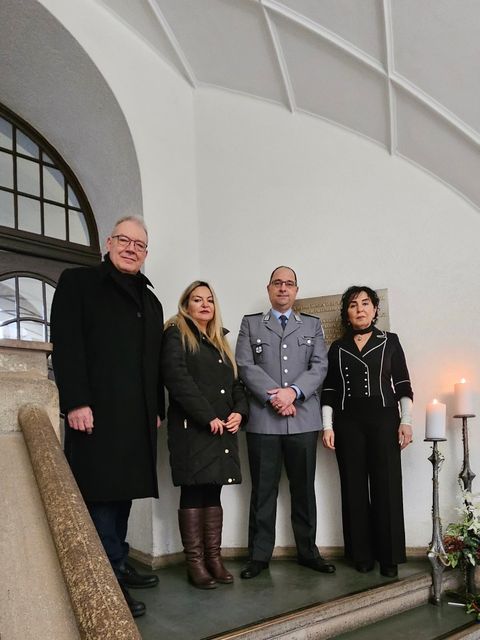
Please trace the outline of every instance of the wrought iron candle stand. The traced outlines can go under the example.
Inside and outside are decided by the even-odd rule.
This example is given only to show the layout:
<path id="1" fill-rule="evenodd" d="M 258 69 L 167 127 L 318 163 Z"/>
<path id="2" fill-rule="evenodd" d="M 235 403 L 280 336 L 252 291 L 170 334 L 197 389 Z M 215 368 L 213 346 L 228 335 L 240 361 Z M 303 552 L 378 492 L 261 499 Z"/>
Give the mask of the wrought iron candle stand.
<path id="1" fill-rule="evenodd" d="M 470 467 L 469 454 L 468 431 L 468 418 L 472 418 L 476 416 L 473 414 L 457 415 L 452 416 L 455 418 L 462 418 L 462 430 L 463 448 L 464 456 L 462 469 L 459 475 L 459 478 L 463 485 L 465 491 L 471 492 L 472 482 L 475 477 L 475 475 Z"/>
<path id="2" fill-rule="evenodd" d="M 445 458 L 438 449 L 438 442 L 446 441 L 446 438 L 425 438 L 425 442 L 432 442 L 432 453 L 428 460 L 432 463 L 433 469 L 433 478 L 432 476 L 433 488 L 432 519 L 432 540 L 428 552 L 428 558 L 432 567 L 432 593 L 430 599 L 431 604 L 441 605 L 442 585 L 442 578 L 445 567 L 445 562 L 446 554 L 443 543 L 441 520 L 439 510 L 438 474 Z"/>
<path id="3" fill-rule="evenodd" d="M 473 479 L 476 477 L 470 467 L 468 433 L 468 418 L 473 418 L 476 414 L 455 414 L 453 418 L 462 418 L 462 429 L 463 451 L 464 455 L 462 468 L 459 474 L 459 479 L 464 489 L 464 491 L 471 492 Z M 471 594 L 475 594 L 476 590 L 475 579 L 475 567 L 468 564 L 465 570 L 466 574 L 466 591 Z"/>

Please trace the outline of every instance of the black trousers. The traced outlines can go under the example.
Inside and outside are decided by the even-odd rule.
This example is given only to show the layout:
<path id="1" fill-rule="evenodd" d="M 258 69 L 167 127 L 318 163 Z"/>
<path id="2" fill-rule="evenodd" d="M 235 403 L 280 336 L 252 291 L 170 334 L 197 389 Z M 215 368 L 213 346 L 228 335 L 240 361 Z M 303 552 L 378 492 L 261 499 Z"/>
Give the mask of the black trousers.
<path id="1" fill-rule="evenodd" d="M 373 405 L 366 400 L 357 402 L 355 407 L 335 413 L 334 421 L 336 454 L 340 473 L 342 502 L 343 531 L 346 556 L 355 562 L 367 563 L 377 560 L 385 564 L 398 564 L 406 561 L 402 490 L 401 453 L 398 438 L 399 416 L 397 407 L 385 408 Z"/>
<path id="2" fill-rule="evenodd" d="M 122 568 L 128 556 L 129 546 L 126 540 L 129 514 L 131 509 L 132 501 L 126 501 L 96 502 L 86 502 L 86 505 L 112 567 L 114 570 Z"/>
<path id="3" fill-rule="evenodd" d="M 247 432 L 247 443 L 252 484 L 249 524 L 249 553 L 251 559 L 268 562 L 272 555 L 275 542 L 275 530 L 278 488 L 283 464 L 285 464 L 291 496 L 291 520 L 298 556 L 304 559 L 312 559 L 318 557 L 319 553 L 315 543 L 316 535 L 316 502 L 314 489 L 318 431 L 288 435 L 268 435 Z"/>

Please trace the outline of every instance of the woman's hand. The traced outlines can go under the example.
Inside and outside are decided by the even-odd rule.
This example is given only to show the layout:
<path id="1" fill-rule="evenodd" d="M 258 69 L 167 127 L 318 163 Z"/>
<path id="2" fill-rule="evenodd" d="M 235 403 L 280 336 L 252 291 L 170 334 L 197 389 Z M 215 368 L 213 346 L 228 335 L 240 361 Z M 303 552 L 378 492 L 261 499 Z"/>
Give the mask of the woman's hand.
<path id="1" fill-rule="evenodd" d="M 233 412 L 228 416 L 226 421 L 224 424 L 225 428 L 232 434 L 236 433 L 239 429 L 242 421 L 242 417 L 240 413 Z"/>
<path id="2" fill-rule="evenodd" d="M 224 424 L 223 421 L 218 418 L 216 418 L 209 422 L 211 431 L 212 434 L 217 434 L 222 435 L 223 433 Z"/>
<path id="3" fill-rule="evenodd" d="M 333 429 L 324 429 L 323 431 L 323 435 L 322 439 L 323 445 L 325 448 L 333 450 L 335 449 L 334 442 L 335 438 Z"/>
<path id="4" fill-rule="evenodd" d="M 403 449 L 410 444 L 413 440 L 413 433 L 411 425 L 404 424 L 400 424 L 398 431 L 399 440 L 400 448 Z"/>

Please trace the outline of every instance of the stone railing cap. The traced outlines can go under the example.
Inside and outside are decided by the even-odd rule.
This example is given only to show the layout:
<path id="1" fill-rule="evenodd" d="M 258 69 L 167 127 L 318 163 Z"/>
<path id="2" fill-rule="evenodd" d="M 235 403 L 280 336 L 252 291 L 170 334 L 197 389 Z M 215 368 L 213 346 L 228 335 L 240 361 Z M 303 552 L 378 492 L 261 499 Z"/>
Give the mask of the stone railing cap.
<path id="1" fill-rule="evenodd" d="M 47 342 L 33 341 L 26 340 L 4 339 L 0 339 L 0 348 L 7 348 L 11 349 L 37 351 L 42 351 L 48 354 L 52 352 L 53 348 L 52 344 Z"/>

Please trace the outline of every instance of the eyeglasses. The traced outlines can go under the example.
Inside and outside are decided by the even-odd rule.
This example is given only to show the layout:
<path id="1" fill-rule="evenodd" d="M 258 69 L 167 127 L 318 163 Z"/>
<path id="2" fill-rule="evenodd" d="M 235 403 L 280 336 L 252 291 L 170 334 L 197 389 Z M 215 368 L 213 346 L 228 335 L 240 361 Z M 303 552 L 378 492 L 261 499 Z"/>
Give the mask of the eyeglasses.
<path id="1" fill-rule="evenodd" d="M 283 284 L 284 286 L 288 288 L 292 288 L 297 286 L 296 282 L 292 280 L 283 280 L 278 279 L 271 281 L 269 284 L 276 288 L 281 288 Z"/>
<path id="2" fill-rule="evenodd" d="M 142 241 L 132 239 L 124 235 L 115 235 L 111 237 L 117 239 L 118 245 L 123 249 L 127 248 L 133 243 L 135 251 L 139 253 L 145 253 L 147 248 L 147 244 Z"/>

